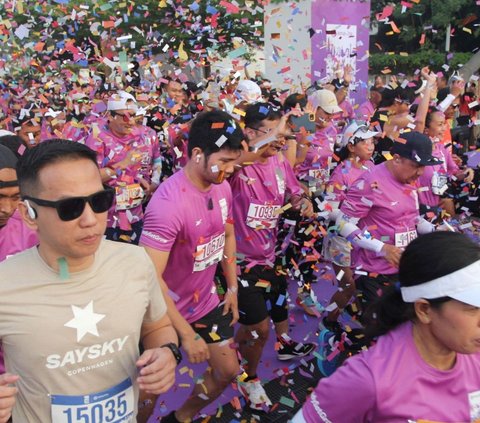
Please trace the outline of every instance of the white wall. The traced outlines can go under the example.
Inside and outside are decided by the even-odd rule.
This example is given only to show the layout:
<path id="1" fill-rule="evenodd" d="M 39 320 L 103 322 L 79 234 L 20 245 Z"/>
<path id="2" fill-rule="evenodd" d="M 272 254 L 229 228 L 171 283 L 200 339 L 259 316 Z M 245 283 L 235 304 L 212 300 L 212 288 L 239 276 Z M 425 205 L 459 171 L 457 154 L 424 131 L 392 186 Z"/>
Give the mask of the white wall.
<path id="1" fill-rule="evenodd" d="M 289 89 L 293 92 L 301 91 L 301 83 L 307 88 L 311 83 L 311 47 L 310 36 L 309 32 L 311 19 L 311 0 L 294 1 L 277 4 L 270 4 L 265 7 L 265 76 L 272 81 L 273 86 L 282 89 Z"/>

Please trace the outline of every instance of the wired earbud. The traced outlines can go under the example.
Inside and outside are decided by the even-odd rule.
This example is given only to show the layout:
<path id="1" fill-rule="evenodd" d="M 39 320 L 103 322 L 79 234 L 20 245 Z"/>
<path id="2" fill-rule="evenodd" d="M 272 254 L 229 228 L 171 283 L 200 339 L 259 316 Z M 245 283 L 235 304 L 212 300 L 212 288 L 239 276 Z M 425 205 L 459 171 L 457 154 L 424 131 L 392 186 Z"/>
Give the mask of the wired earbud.
<path id="1" fill-rule="evenodd" d="M 199 163 L 201 156 L 200 154 L 197 154 L 195 158 L 195 162 L 198 163 Z"/>
<path id="2" fill-rule="evenodd" d="M 34 220 L 37 218 L 37 214 L 35 210 L 30 204 L 28 200 L 24 200 L 24 203 L 27 208 L 27 212 L 29 217 L 33 220 Z"/>

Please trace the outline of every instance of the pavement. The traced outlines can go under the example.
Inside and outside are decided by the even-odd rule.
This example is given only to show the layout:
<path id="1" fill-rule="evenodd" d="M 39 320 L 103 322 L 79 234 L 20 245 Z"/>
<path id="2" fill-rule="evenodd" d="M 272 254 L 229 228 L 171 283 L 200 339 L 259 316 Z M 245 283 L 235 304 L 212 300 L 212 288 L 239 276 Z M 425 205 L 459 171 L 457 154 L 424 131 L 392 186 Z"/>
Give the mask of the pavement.
<path id="1" fill-rule="evenodd" d="M 277 359 L 275 348 L 275 335 L 272 327 L 259 368 L 258 374 L 273 404 L 268 413 L 252 413 L 241 394 L 233 383 L 211 404 L 202 411 L 201 415 L 197 416 L 196 422 L 249 422 L 253 421 L 266 422 L 287 422 L 301 406 L 307 395 L 318 382 L 321 376 L 317 364 L 317 351 L 305 358 L 288 361 L 281 361 Z M 150 418 L 149 423 L 156 423 L 160 421 L 161 417 L 178 408 L 188 397 L 195 383 L 201 376 L 207 367 L 206 363 L 194 365 L 185 360 L 177 367 L 177 377 L 175 386 L 167 393 L 159 397 L 155 409 L 154 415 Z M 304 342 L 317 342 L 320 319 L 306 314 L 295 303 L 298 285 L 294 280 L 289 282 L 289 303 L 290 311 L 289 315 L 290 331 L 289 336 L 294 340 Z M 329 265 L 323 262 L 321 275 L 317 282 L 311 285 L 319 303 L 324 306 L 328 305 L 329 300 L 332 294 L 336 289 L 335 277 Z"/>

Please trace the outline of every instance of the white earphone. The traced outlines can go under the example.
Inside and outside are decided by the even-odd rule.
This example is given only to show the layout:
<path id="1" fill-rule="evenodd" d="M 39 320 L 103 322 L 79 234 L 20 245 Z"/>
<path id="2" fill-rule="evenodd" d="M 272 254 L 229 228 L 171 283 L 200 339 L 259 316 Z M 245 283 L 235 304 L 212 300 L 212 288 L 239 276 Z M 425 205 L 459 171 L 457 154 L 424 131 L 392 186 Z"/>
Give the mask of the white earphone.
<path id="1" fill-rule="evenodd" d="M 32 220 L 35 220 L 37 216 L 35 209 L 31 206 L 28 200 L 24 200 L 24 203 L 27 208 L 27 212 L 29 216 Z"/>
<path id="2" fill-rule="evenodd" d="M 197 154 L 195 158 L 196 163 L 199 163 L 201 156 L 200 154 Z"/>

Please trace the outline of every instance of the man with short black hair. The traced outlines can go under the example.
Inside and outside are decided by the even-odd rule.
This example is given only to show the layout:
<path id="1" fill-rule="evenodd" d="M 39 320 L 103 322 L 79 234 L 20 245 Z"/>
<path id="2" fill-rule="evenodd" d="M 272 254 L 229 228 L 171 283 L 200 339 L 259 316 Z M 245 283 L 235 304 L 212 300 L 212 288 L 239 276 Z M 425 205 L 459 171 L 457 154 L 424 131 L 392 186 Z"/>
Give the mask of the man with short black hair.
<path id="1" fill-rule="evenodd" d="M 95 153 L 84 145 L 64 140 L 49 140 L 26 152 L 16 167 L 22 200 L 19 206 L 21 215 L 28 227 L 37 232 L 40 243 L 38 247 L 26 250 L 0 264 L 0 339 L 3 343 L 7 374 L 0 376 L 0 422 L 6 422 L 13 408 L 13 420 L 17 422 L 80 421 L 135 421 L 139 391 L 157 394 L 164 392 L 174 384 L 176 363 L 181 359 L 176 345 L 177 338 L 168 317 L 153 265 L 143 249 L 103 240 L 108 210 L 113 202 L 114 192 L 103 187 Z M 140 340 L 146 351 L 139 355 L 138 347 Z"/>
<path id="2" fill-rule="evenodd" d="M 197 363 L 208 360 L 210 368 L 201 377 L 202 383 L 197 383 L 189 399 L 178 410 L 174 410 L 161 421 L 171 423 L 190 421 L 202 409 L 218 397 L 239 372 L 239 364 L 233 344 L 234 325 L 238 319 L 236 263 L 235 258 L 236 245 L 232 215 L 232 193 L 226 178 L 233 173 L 235 163 L 243 149 L 243 133 L 234 120 L 225 112 L 213 111 L 200 113 L 193 122 L 189 133 L 188 148 L 189 161 L 184 168 L 176 173 L 163 183 L 154 195 L 146 210 L 145 226 L 142 235 L 141 242 L 156 265 L 157 273 L 165 295 L 169 315 L 191 363 Z M 227 289 L 221 302 L 214 280 L 215 272 L 219 262 L 226 276 Z"/>
<path id="3" fill-rule="evenodd" d="M 237 240 L 240 276 L 239 296 L 240 328 L 236 335 L 240 353 L 245 361 L 246 373 L 239 378 L 238 383 L 240 391 L 249 400 L 251 408 L 260 410 L 272 404 L 264 390 L 257 375 L 257 370 L 270 330 L 270 319 L 274 324 L 278 345 L 277 356 L 281 361 L 308 355 L 315 349 L 315 345 L 311 343 L 302 344 L 291 339 L 289 333 L 286 271 L 276 256 L 276 248 L 280 215 L 287 202 L 295 210 L 308 217 L 312 215 L 312 205 L 296 178 L 290 165 L 282 153 L 287 135 L 286 118 L 282 119 L 281 111 L 266 103 L 256 103 L 247 107 L 245 118 L 245 132 L 250 150 L 258 150 L 253 164 L 244 167 L 231 178 L 230 182 L 235 200 L 234 217 Z"/>

